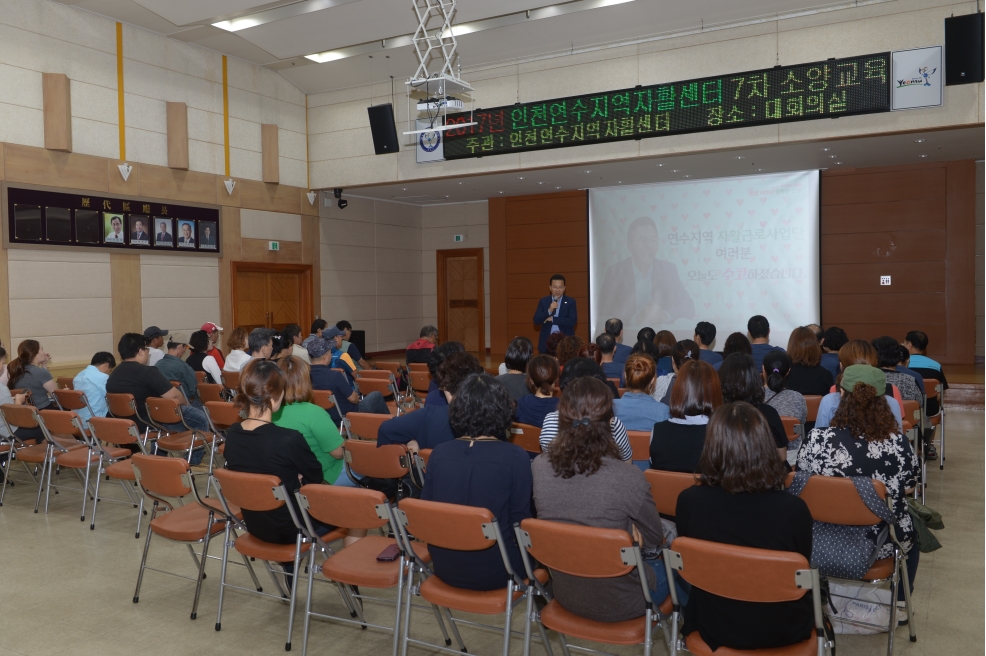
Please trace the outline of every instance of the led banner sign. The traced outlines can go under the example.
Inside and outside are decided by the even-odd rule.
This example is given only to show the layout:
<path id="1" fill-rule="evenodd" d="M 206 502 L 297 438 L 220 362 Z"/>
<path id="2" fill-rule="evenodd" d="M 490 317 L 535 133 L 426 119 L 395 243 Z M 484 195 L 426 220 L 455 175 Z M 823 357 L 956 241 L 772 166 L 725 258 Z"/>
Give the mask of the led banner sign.
<path id="1" fill-rule="evenodd" d="M 677 82 L 473 111 L 473 126 L 445 131 L 444 155 L 447 160 L 687 133 L 890 111 L 890 52 Z M 469 112 L 448 115 L 447 125 L 470 122 Z"/>

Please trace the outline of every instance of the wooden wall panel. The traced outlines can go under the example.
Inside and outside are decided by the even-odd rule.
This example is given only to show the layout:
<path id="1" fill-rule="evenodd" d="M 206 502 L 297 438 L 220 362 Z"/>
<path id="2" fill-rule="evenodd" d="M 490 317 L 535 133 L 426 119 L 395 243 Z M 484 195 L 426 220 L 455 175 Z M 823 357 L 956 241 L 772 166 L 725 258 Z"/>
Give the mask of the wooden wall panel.
<path id="1" fill-rule="evenodd" d="M 261 124 L 261 130 L 262 152 L 262 180 L 266 183 L 279 183 L 279 160 L 278 127 L 276 124 Z"/>
<path id="2" fill-rule="evenodd" d="M 301 263 L 312 265 L 313 274 L 312 278 L 313 310 L 314 315 L 321 316 L 320 238 L 320 220 L 318 216 L 311 216 L 303 215 L 301 219 L 302 224 Z M 304 199 L 302 205 L 307 206 L 307 199 Z"/>
<path id="3" fill-rule="evenodd" d="M 187 107 L 185 103 L 179 102 L 166 102 L 168 167 L 173 169 L 188 170 L 189 166 L 189 151 Z"/>
<path id="4" fill-rule="evenodd" d="M 548 293 L 548 285 L 546 281 L 546 276 L 542 273 L 529 274 L 523 273 L 507 275 L 507 292 L 509 299 L 524 298 L 539 299 Z M 589 291 L 589 275 L 587 270 L 583 272 L 565 272 L 567 287 L 566 293 L 574 297 L 588 297 Z"/>
<path id="5" fill-rule="evenodd" d="M 110 272 L 111 280 L 113 343 L 115 347 L 125 332 L 143 333 L 140 253 L 111 253 L 110 258 Z"/>
<path id="6" fill-rule="evenodd" d="M 553 247 L 566 247 L 575 246 L 586 248 L 588 244 L 588 234 L 586 221 L 565 222 L 538 224 L 525 224 L 509 226 L 507 230 L 507 250 L 516 251 L 541 247 L 549 244 Z"/>
<path id="7" fill-rule="evenodd" d="M 870 339 L 887 334 L 902 340 L 907 331 L 918 329 L 927 332 L 930 339 L 929 355 L 949 364 L 973 364 L 975 345 L 974 289 L 975 271 L 975 163 L 962 161 L 823 173 L 821 200 L 822 319 L 825 325 L 840 325 L 851 338 Z M 891 286 L 879 286 L 880 275 L 891 275 Z"/>
<path id="8" fill-rule="evenodd" d="M 177 170 L 166 167 L 146 164 L 138 164 L 139 171 L 140 195 L 145 197 L 167 199 L 217 205 L 217 188 L 215 182 L 216 175 L 211 174 Z"/>
<path id="9" fill-rule="evenodd" d="M 506 350 L 506 346 L 511 338 L 509 328 L 507 315 L 508 283 L 509 278 L 506 265 L 506 198 L 491 198 L 488 202 L 488 218 L 490 301 L 490 350 L 494 353 Z"/>
<path id="10" fill-rule="evenodd" d="M 234 193 L 238 194 L 240 207 L 276 212 L 296 214 L 302 214 L 301 201 L 302 195 L 297 192 L 297 187 L 276 184 L 272 184 L 251 180 L 238 180 Z"/>
<path id="11" fill-rule="evenodd" d="M 251 262 L 286 263 L 299 264 L 303 263 L 302 256 L 302 242 L 286 241 L 279 241 L 280 248 L 277 252 L 268 250 L 268 240 L 241 238 L 241 260 Z"/>
<path id="12" fill-rule="evenodd" d="M 228 326 L 230 331 L 236 327 L 233 325 L 231 263 L 242 259 L 240 247 L 241 240 L 240 233 L 240 209 L 233 207 L 221 207 L 221 255 L 219 263 L 219 277 L 220 319 L 223 326 Z"/>
<path id="13" fill-rule="evenodd" d="M 66 153 L 34 147 L 7 143 L 4 150 L 5 181 L 53 186 L 97 192 L 108 190 L 108 168 L 104 158 L 74 153 Z"/>
<path id="14" fill-rule="evenodd" d="M 43 93 L 44 144 L 46 149 L 68 152 L 72 151 L 71 97 L 70 80 L 66 75 L 55 73 L 42 73 Z"/>

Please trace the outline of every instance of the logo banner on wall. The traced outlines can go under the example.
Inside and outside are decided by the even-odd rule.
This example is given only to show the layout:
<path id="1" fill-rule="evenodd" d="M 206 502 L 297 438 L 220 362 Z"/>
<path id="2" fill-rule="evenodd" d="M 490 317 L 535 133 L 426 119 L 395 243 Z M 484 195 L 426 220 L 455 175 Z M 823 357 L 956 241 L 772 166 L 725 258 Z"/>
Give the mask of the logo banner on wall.
<path id="1" fill-rule="evenodd" d="M 943 105 L 943 58 L 941 45 L 893 52 L 891 60 L 891 107 L 893 111 L 939 106 Z"/>
<path id="2" fill-rule="evenodd" d="M 416 155 L 416 163 L 422 163 L 445 161 L 444 153 L 443 134 L 441 131 L 429 131 L 417 134 Z M 428 120 L 416 119 L 416 130 L 422 130 L 442 124 L 442 119 L 438 118 L 433 122 Z"/>

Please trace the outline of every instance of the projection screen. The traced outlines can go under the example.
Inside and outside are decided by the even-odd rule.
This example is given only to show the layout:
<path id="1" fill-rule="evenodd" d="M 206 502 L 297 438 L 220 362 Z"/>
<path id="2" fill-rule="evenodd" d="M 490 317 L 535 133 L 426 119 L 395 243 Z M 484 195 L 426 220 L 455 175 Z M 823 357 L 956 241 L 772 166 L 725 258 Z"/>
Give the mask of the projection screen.
<path id="1" fill-rule="evenodd" d="M 792 328 L 820 321 L 819 264 L 819 171 L 804 171 L 589 190 L 589 230 L 590 326 L 593 337 L 603 332 L 606 319 L 619 318 L 624 322 L 624 343 L 632 345 L 640 328 L 670 329 L 678 339 L 691 339 L 697 321 L 709 321 L 717 326 L 716 349 L 720 350 L 730 332 L 746 333 L 747 320 L 757 313 L 768 318 L 771 328 L 770 343 L 784 347 Z"/>

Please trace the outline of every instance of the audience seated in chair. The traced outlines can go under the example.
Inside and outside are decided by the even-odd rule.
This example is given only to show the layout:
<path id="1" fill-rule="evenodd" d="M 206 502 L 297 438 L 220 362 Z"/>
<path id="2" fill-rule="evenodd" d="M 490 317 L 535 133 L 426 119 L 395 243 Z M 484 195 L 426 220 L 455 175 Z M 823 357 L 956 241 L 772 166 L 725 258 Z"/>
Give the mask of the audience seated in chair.
<path id="1" fill-rule="evenodd" d="M 650 446 L 651 468 L 660 470 L 690 473 L 696 472 L 705 441 L 706 427 L 715 409 L 722 404 L 722 395 L 719 377 L 708 363 L 700 361 L 688 361 L 682 366 L 671 395 L 668 421 L 658 423 L 653 426 Z"/>
<path id="2" fill-rule="evenodd" d="M 750 340 L 752 353 L 757 371 L 762 365 L 763 356 L 769 351 L 782 348 L 769 344 L 770 328 L 768 320 L 763 315 L 755 315 L 748 320 L 748 336 Z"/>
<path id="3" fill-rule="evenodd" d="M 230 350 L 226 356 L 223 371 L 237 372 L 241 370 L 243 366 L 250 358 L 248 351 L 248 343 L 249 333 L 243 327 L 238 327 L 232 331 L 226 341 Z"/>
<path id="4" fill-rule="evenodd" d="M 216 324 L 211 322 L 207 322 L 201 326 L 200 330 L 205 332 L 208 339 L 209 345 L 206 350 L 206 354 L 213 357 L 217 364 L 217 369 L 221 370 L 225 365 L 225 360 L 221 351 L 218 346 L 220 337 L 220 333 L 223 329 Z M 219 383 L 218 379 L 214 382 Z"/>
<path id="5" fill-rule="evenodd" d="M 5 385 L 0 385 L 0 405 L 10 404 L 25 405 L 26 401 L 26 394 L 22 392 L 12 396 L 10 388 Z M 14 436 L 22 440 L 34 439 L 40 441 L 43 437 L 43 433 L 42 428 L 38 427 L 33 429 L 23 428 L 14 429 Z M 0 437 L 8 438 L 11 437 L 7 429 L 6 423 L 0 420 Z M 5 366 L 7 362 L 7 350 L 0 346 L 0 362 Z M 3 480 L 3 470 L 0 468 L 0 480 Z M 8 454 L 4 454 L 5 459 Z"/>
<path id="6" fill-rule="evenodd" d="M 695 326 L 693 341 L 700 347 L 700 359 L 712 365 L 722 361 L 724 356 L 712 350 L 712 346 L 714 342 L 717 332 L 716 325 L 706 321 L 701 321 Z"/>
<path id="7" fill-rule="evenodd" d="M 671 392 L 677 371 L 689 360 L 698 361 L 700 357 L 700 351 L 698 345 L 691 340 L 682 340 L 672 345 L 670 359 L 672 372 L 658 378 L 655 383 L 655 388 L 652 395 L 656 399 L 668 406 Z"/>
<path id="8" fill-rule="evenodd" d="M 850 365 L 864 364 L 874 367 L 878 364 L 876 352 L 870 343 L 863 340 L 850 340 L 839 350 L 840 369 L 843 373 Z M 840 404 L 842 397 L 834 387 L 831 392 L 823 397 L 819 405 L 814 428 L 824 428 L 828 427 Z M 888 384 L 885 387 L 885 395 L 886 401 L 899 426 L 902 430 L 902 408 L 900 403 L 894 398 L 892 385 Z"/>
<path id="9" fill-rule="evenodd" d="M 671 331 L 665 330 L 661 330 L 654 335 L 653 340 L 658 352 L 658 356 L 655 360 L 659 371 L 659 375 L 665 375 L 673 372 L 672 356 L 677 339 Z M 641 333 L 645 330 L 651 330 L 644 328 Z M 638 333 L 638 339 L 641 334 Z"/>
<path id="10" fill-rule="evenodd" d="M 448 405 L 447 399 L 440 387 L 439 378 L 439 371 L 442 364 L 445 360 L 453 355 L 466 352 L 462 342 L 450 341 L 436 347 L 431 351 L 427 361 L 427 365 L 431 378 L 425 400 L 425 406 L 432 405 Z"/>
<path id="11" fill-rule="evenodd" d="M 676 508 L 676 525 L 679 536 L 745 547 L 801 553 L 810 562 L 812 551 L 812 518 L 805 501 L 783 490 L 788 469 L 786 463 L 776 457 L 775 443 L 764 415 L 748 403 L 725 403 L 715 411 L 709 423 L 700 464 L 700 484 L 680 492 Z M 790 645 L 809 639 L 814 626 L 811 594 L 794 601 L 764 604 L 727 599 L 693 587 L 684 609 L 684 635 L 696 631 L 712 650 L 724 647 L 740 650 L 765 649 Z"/>
<path id="12" fill-rule="evenodd" d="M 390 410 L 380 391 L 374 391 L 361 399 L 345 375 L 330 367 L 332 355 L 329 344 L 326 340 L 318 339 L 309 342 L 307 349 L 311 360 L 310 374 L 312 389 L 332 392 L 336 405 L 327 411 L 337 427 L 341 424 L 342 417 L 351 412 L 358 412 L 390 415 Z"/>
<path id="13" fill-rule="evenodd" d="M 165 356 L 154 365 L 169 381 L 177 381 L 181 384 L 181 388 L 190 404 L 201 407 L 197 386 L 197 381 L 194 368 L 183 359 L 188 348 L 188 344 L 184 334 L 175 332 L 170 335 Z M 208 339 L 203 331 L 199 331 L 203 340 L 208 344 Z M 201 358 L 196 361 L 201 363 Z"/>
<path id="14" fill-rule="evenodd" d="M 559 384 L 563 395 L 568 385 L 580 378 L 593 378 L 600 381 L 610 391 L 611 399 L 616 398 L 618 395 L 611 382 L 607 380 L 600 366 L 588 358 L 574 358 L 561 373 Z M 617 417 L 610 412 L 611 436 L 617 447 L 619 458 L 629 461 L 633 455 L 625 427 Z M 548 451 L 553 441 L 564 427 L 560 423 L 560 412 L 556 410 L 547 414 L 544 419 L 539 440 L 542 451 Z"/>
<path id="15" fill-rule="evenodd" d="M 557 355 L 557 348 L 560 343 L 566 336 L 560 332 L 550 334 L 545 343 L 545 349 L 544 353 L 556 357 Z"/>
<path id="16" fill-rule="evenodd" d="M 504 363 L 507 369 L 506 373 L 497 376 L 497 380 L 508 390 L 511 398 L 515 402 L 528 393 L 526 372 L 528 364 L 533 354 L 534 346 L 529 338 L 521 336 L 513 339 L 508 346 L 504 359 Z"/>
<path id="17" fill-rule="evenodd" d="M 506 441 L 513 415 L 513 402 L 506 387 L 485 372 L 468 375 L 460 385 L 448 408 L 448 416 L 453 432 L 462 437 L 436 445 L 428 461 L 421 499 L 486 508 L 493 514 L 499 524 L 514 572 L 523 571 L 523 565 L 513 529 L 515 524 L 531 516 L 532 479 L 530 458 L 522 448 Z M 435 574 L 445 583 L 455 587 L 481 591 L 502 589 L 508 577 L 498 547 L 494 545 L 481 551 L 458 551 L 429 546 Z"/>
<path id="18" fill-rule="evenodd" d="M 200 371 L 206 373 L 206 383 L 217 384 L 221 382 L 221 370 L 223 365 L 216 359 L 211 348 L 212 344 L 206 331 L 200 330 L 192 333 L 187 341 L 193 353 L 186 359 L 186 363 L 196 372 Z"/>
<path id="19" fill-rule="evenodd" d="M 412 452 L 421 449 L 432 449 L 457 437 L 449 421 L 449 405 L 427 404 L 422 408 L 394 418 L 383 423 L 378 429 L 377 447 L 389 444 L 405 444 Z M 449 357 L 440 365 L 439 376 L 443 393 L 450 404 L 464 380 L 472 374 L 483 373 L 484 369 L 473 355 L 466 353 L 458 353 Z"/>
<path id="20" fill-rule="evenodd" d="M 770 351 L 764 358 L 762 374 L 765 383 L 764 402 L 776 410 L 781 417 L 791 417 L 797 420 L 804 428 L 807 421 L 808 412 L 807 403 L 803 395 L 799 392 L 785 387 L 792 368 L 791 359 L 784 351 Z M 798 450 L 803 442 L 803 434 L 787 444 L 787 457 L 789 464 L 793 464 Z"/>
<path id="21" fill-rule="evenodd" d="M 842 398 L 829 427 L 812 429 L 799 453 L 797 469 L 820 475 L 845 477 L 866 476 L 879 480 L 886 485 L 888 497 L 892 500 L 896 535 L 907 554 L 907 570 L 912 591 L 919 559 L 919 552 L 914 524 L 908 509 L 907 492 L 916 485 L 919 463 L 908 439 L 903 435 L 888 406 L 880 398 L 887 384 L 884 371 L 868 365 L 850 365 L 843 373 L 839 393 Z M 888 540 L 876 556 L 877 560 L 893 556 L 893 543 Z M 878 527 L 874 527 L 869 536 L 876 541 Z M 898 593 L 898 600 L 904 600 L 903 588 Z"/>
<path id="22" fill-rule="evenodd" d="M 57 383 L 53 378 L 47 368 L 51 356 L 43 349 L 38 341 L 29 339 L 21 342 L 18 346 L 17 357 L 11 360 L 7 366 L 8 378 L 7 386 L 9 390 L 22 389 L 26 392 L 30 392 L 32 405 L 39 410 L 46 408 L 52 404 L 48 394 L 58 389 Z"/>
<path id="23" fill-rule="evenodd" d="M 626 362 L 626 358 L 619 362 L 615 361 L 616 350 L 617 344 L 614 337 L 607 333 L 602 333 L 596 339 L 595 344 L 600 354 L 600 365 L 604 373 L 608 379 L 618 379 L 621 388 L 626 386 L 624 367 Z"/>
<path id="24" fill-rule="evenodd" d="M 297 324 L 288 324 L 282 331 L 282 336 L 291 343 L 290 355 L 301 359 L 310 365 L 310 359 L 306 347 L 302 345 L 303 340 L 301 327 Z"/>
<path id="25" fill-rule="evenodd" d="M 910 356 L 910 352 L 905 346 L 901 345 L 899 349 L 896 371 L 906 374 L 914 378 L 917 387 L 922 395 L 926 393 L 923 376 L 917 372 L 909 368 Z"/>
<path id="26" fill-rule="evenodd" d="M 833 326 L 825 329 L 819 342 L 822 349 L 822 355 L 820 364 L 831 372 L 834 379 L 840 373 L 839 358 L 839 352 L 844 345 L 849 341 L 845 331 L 841 328 Z"/>
<path id="27" fill-rule="evenodd" d="M 747 355 L 752 355 L 752 347 L 747 336 L 741 333 L 735 332 L 728 336 L 724 344 L 722 353 L 723 359 L 734 353 L 739 353 Z M 713 365 L 714 370 L 718 371 L 722 364 L 721 360 Z"/>
<path id="28" fill-rule="evenodd" d="M 665 421 L 670 417 L 668 406 L 653 398 L 655 384 L 656 364 L 650 356 L 637 352 L 629 357 L 625 365 L 625 379 L 626 389 L 622 397 L 613 400 L 614 415 L 621 421 L 627 430 L 640 431 L 651 431 L 656 423 Z"/>
<path id="29" fill-rule="evenodd" d="M 116 358 L 110 352 L 97 352 L 93 356 L 89 365 L 77 374 L 73 380 L 73 389 L 84 392 L 90 408 L 85 408 L 75 411 L 85 423 L 91 417 L 89 409 L 98 417 L 105 417 L 108 412 L 106 400 L 106 385 L 109 375 L 116 365 Z"/>
<path id="30" fill-rule="evenodd" d="M 308 344 L 313 340 L 317 338 L 321 338 L 323 329 L 328 325 L 327 321 L 323 319 L 315 319 L 311 325 L 311 333 L 302 341 L 302 345 L 307 349 Z"/>
<path id="31" fill-rule="evenodd" d="M 900 344 L 893 337 L 883 336 L 873 340 L 871 343 L 877 353 L 877 366 L 884 371 L 887 383 L 894 385 L 900 392 L 902 400 L 912 400 L 921 403 L 923 399 L 923 395 L 917 384 L 914 376 L 896 371 L 900 353 Z"/>
<path id="32" fill-rule="evenodd" d="M 419 339 L 407 346 L 406 353 L 406 360 L 407 364 L 428 362 L 434 348 L 438 345 L 439 335 L 437 328 L 431 325 L 427 325 L 422 328 L 419 334 Z"/>
<path id="33" fill-rule="evenodd" d="M 631 353 L 633 348 L 623 343 L 624 329 L 622 320 L 615 318 L 611 318 L 606 321 L 604 325 L 605 333 L 613 337 L 616 344 L 614 354 L 613 361 L 621 364 L 624 363 Z"/>
<path id="34" fill-rule="evenodd" d="M 742 401 L 752 405 L 761 411 L 770 427 L 780 458 L 786 460 L 788 443 L 787 433 L 776 409 L 764 402 L 765 395 L 763 383 L 762 364 L 757 367 L 752 356 L 737 354 L 732 354 L 724 360 L 718 372 L 720 380 L 723 402 L 728 403 Z"/>
<path id="35" fill-rule="evenodd" d="M 275 331 L 271 329 L 260 327 L 252 330 L 249 334 L 247 352 L 249 356 L 248 360 L 235 371 L 241 371 L 249 360 L 258 359 L 266 360 L 270 358 L 273 352 L 273 339 L 275 335 Z"/>
<path id="36" fill-rule="evenodd" d="M 591 377 L 581 377 L 565 387 L 560 401 L 558 414 L 562 428 L 549 450 L 536 458 L 532 465 L 534 484 L 534 500 L 539 519 L 628 531 L 643 549 L 653 550 L 661 547 L 665 539 L 662 523 L 643 472 L 629 462 L 625 462 L 612 438 L 611 425 L 613 417 L 611 394 L 603 383 Z M 634 619 L 645 614 L 645 603 L 636 571 L 618 578 L 594 579 L 571 576 L 553 569 L 551 573 L 554 598 L 568 611 L 591 620 L 603 622 L 616 622 Z M 669 595 L 667 576 L 661 559 L 647 560 L 646 577 L 652 597 L 658 604 Z"/>
<path id="37" fill-rule="evenodd" d="M 529 393 L 521 397 L 517 402 L 514 418 L 516 422 L 530 425 L 541 428 L 547 414 L 557 409 L 558 399 L 555 394 L 558 387 L 559 369 L 557 361 L 553 356 L 542 354 L 533 357 L 528 364 L 526 376 L 526 383 Z"/>
<path id="38" fill-rule="evenodd" d="M 575 358 L 584 358 L 589 357 L 586 341 L 577 335 L 568 335 L 558 342 L 555 355 L 557 359 L 560 367 L 564 368 L 569 361 Z"/>
<path id="39" fill-rule="evenodd" d="M 158 361 L 164 357 L 165 351 L 161 348 L 165 343 L 165 338 L 168 337 L 169 331 L 160 328 L 156 326 L 151 326 L 143 331 L 149 352 L 148 366 L 154 366 Z"/>
<path id="40" fill-rule="evenodd" d="M 348 354 L 358 370 L 366 369 L 370 369 L 371 365 L 366 361 L 356 345 L 351 343 L 350 339 L 352 334 L 352 325 L 349 321 L 341 320 L 336 323 L 335 327 L 344 333 L 341 346 L 342 351 Z"/>
<path id="41" fill-rule="evenodd" d="M 821 347 L 814 333 L 806 327 L 798 327 L 793 330 L 788 341 L 787 353 L 792 364 L 791 370 L 786 383 L 786 387 L 803 395 L 826 395 L 834 382 L 834 377 L 830 371 L 821 364 L 822 356 Z"/>

